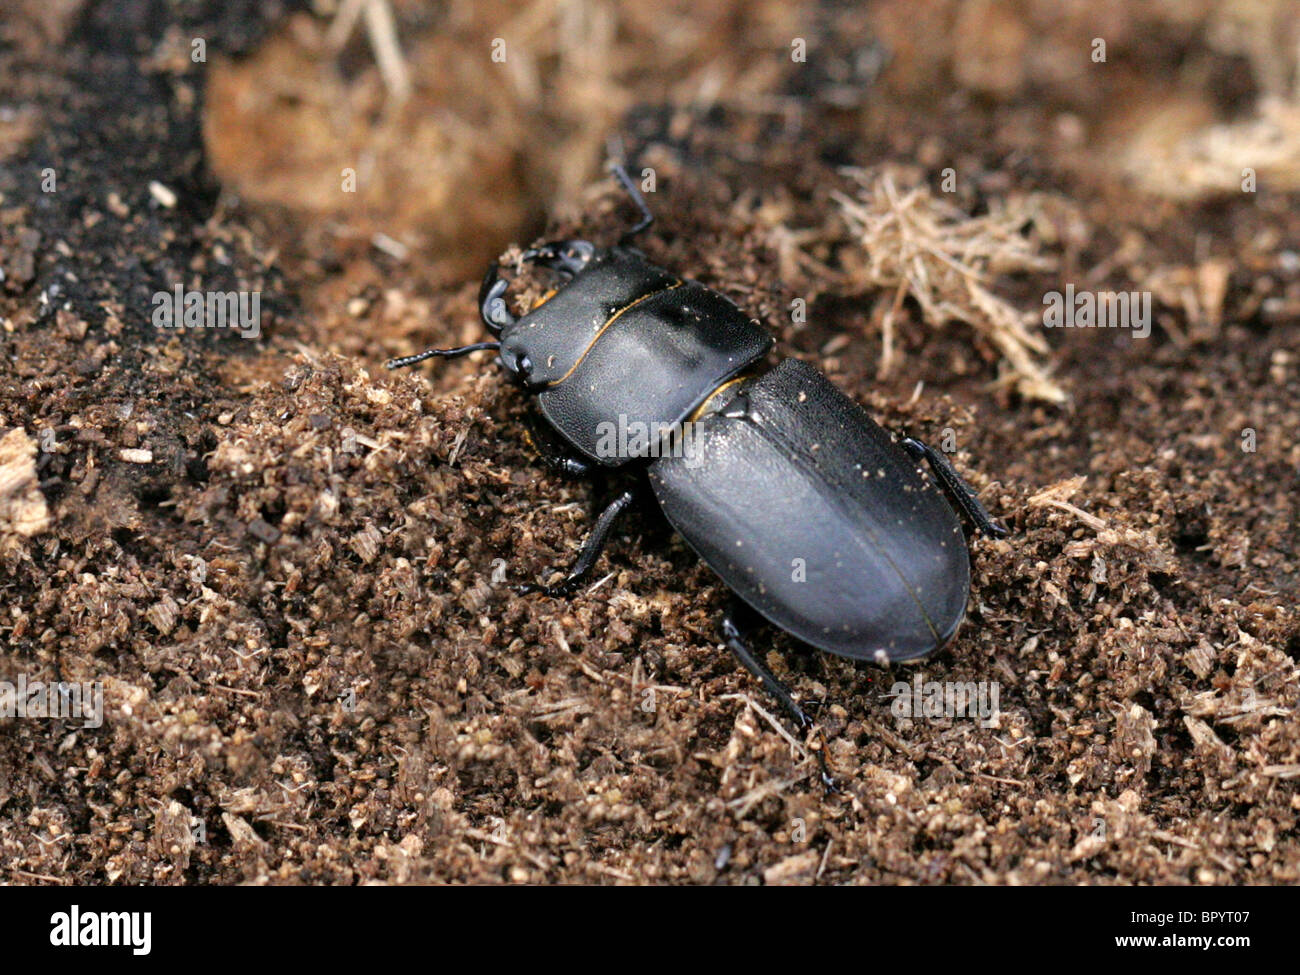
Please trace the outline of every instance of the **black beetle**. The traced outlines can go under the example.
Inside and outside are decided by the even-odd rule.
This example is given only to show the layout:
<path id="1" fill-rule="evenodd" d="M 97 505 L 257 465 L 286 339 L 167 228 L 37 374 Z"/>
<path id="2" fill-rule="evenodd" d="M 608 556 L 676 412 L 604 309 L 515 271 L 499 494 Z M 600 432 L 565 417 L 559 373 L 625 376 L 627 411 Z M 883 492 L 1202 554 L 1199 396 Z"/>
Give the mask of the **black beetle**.
<path id="1" fill-rule="evenodd" d="M 761 365 L 774 340 L 725 296 L 649 263 L 628 241 L 654 221 L 636 186 L 620 166 L 612 169 L 642 215 L 613 248 L 599 248 L 585 240 L 553 241 L 525 251 L 522 258 L 559 272 L 568 282 L 520 318 L 510 314 L 497 264 L 487 270 L 479 295 L 481 318 L 499 340 L 389 360 L 388 368 L 493 349 L 499 365 L 537 397 L 543 415 L 562 441 L 542 451 L 552 465 L 573 475 L 632 464 L 642 469 L 668 521 L 737 595 L 722 622 L 727 646 L 806 730 L 814 724 L 805 711 L 744 641 L 755 612 L 807 644 L 849 658 L 885 663 L 921 658 L 949 642 L 963 620 L 970 587 L 969 553 L 955 510 L 916 466 L 924 458 L 947 498 L 987 535 L 1005 535 L 943 455 L 911 437 L 897 442 L 810 364 L 787 358 L 768 371 Z M 589 575 L 619 515 L 636 497 L 629 488 L 603 510 L 566 578 L 555 586 L 518 586 L 519 591 L 568 596 Z M 634 439 L 609 437 L 614 428 L 639 433 Z"/>

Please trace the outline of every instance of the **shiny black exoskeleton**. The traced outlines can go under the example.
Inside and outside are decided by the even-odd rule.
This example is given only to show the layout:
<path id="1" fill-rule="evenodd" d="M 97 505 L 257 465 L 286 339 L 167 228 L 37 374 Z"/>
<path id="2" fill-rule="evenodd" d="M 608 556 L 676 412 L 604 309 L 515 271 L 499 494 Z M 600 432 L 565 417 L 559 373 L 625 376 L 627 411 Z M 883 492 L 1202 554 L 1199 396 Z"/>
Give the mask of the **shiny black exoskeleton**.
<path id="1" fill-rule="evenodd" d="M 627 242 L 654 219 L 626 172 L 614 171 L 642 215 L 615 247 L 599 248 L 583 240 L 549 242 L 524 252 L 523 259 L 557 271 L 568 282 L 522 317 L 512 315 L 505 302 L 506 283 L 492 265 L 479 292 L 482 319 L 500 340 L 391 360 L 389 367 L 494 348 L 500 365 L 535 396 L 562 447 L 547 459 L 573 475 L 603 467 L 639 467 L 671 524 L 738 597 L 722 622 L 727 645 L 805 729 L 812 720 L 746 643 L 745 634 L 755 613 L 810 645 L 842 656 L 885 663 L 920 658 L 949 642 L 963 619 L 971 582 L 967 544 L 953 504 L 988 535 L 1005 535 L 942 454 L 911 438 L 895 441 L 814 367 L 793 358 L 762 368 L 773 339 L 721 294 L 651 264 Z M 605 507 L 566 578 L 556 585 L 519 588 L 559 597 L 573 592 L 590 573 L 618 517 L 636 498 L 629 488 Z M 943 494 L 916 466 L 926 460 Z"/>

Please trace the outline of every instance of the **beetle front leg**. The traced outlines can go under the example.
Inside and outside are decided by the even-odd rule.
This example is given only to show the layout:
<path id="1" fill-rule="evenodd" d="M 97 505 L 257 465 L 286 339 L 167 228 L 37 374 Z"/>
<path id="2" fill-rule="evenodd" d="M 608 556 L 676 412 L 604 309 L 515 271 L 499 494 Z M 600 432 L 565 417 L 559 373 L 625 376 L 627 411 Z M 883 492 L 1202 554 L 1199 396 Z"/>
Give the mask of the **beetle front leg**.
<path id="1" fill-rule="evenodd" d="M 598 559 L 617 520 L 632 503 L 636 495 L 634 490 L 628 489 L 615 498 L 600 515 L 591 533 L 584 543 L 575 562 L 563 581 L 554 585 L 523 584 L 514 588 L 521 595 L 540 593 L 554 597 L 570 596 L 589 575 Z"/>
<path id="2" fill-rule="evenodd" d="M 828 771 L 825 736 L 813 720 L 794 698 L 791 692 L 770 670 L 749 647 L 744 638 L 744 633 L 752 622 L 754 613 L 746 606 L 734 598 L 722 621 L 723 636 L 728 647 L 736 658 L 761 682 L 767 692 L 785 708 L 801 731 L 806 733 L 815 727 L 821 739 L 820 746 L 816 750 L 823 786 L 829 791 L 841 791 Z"/>
<path id="3" fill-rule="evenodd" d="M 640 219 L 619 238 L 619 246 L 627 246 L 633 238 L 645 230 L 653 224 L 654 218 L 637 186 L 628 173 L 623 165 L 616 163 L 611 163 L 610 169 L 640 213 Z"/>
<path id="4" fill-rule="evenodd" d="M 530 421 L 524 433 L 525 438 L 549 468 L 563 475 L 574 478 L 585 478 L 593 474 L 597 467 L 595 463 L 583 457 L 565 451 L 555 443 L 554 438 L 548 436 L 538 424 Z"/>
<path id="5" fill-rule="evenodd" d="M 986 536 L 1000 538 L 1010 533 L 1008 529 L 994 521 L 973 490 L 958 473 L 944 455 L 918 440 L 908 437 L 901 440 L 901 445 L 913 458 L 926 460 L 939 483 L 951 499 L 980 529 Z"/>

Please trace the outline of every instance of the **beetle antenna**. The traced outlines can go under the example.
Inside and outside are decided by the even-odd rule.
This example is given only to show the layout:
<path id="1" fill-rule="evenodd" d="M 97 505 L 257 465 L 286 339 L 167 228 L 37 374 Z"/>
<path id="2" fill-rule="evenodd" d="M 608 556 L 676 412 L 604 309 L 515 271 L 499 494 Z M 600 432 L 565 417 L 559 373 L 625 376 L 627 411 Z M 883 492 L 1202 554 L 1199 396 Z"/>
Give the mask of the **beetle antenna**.
<path id="1" fill-rule="evenodd" d="M 641 214 L 641 219 L 619 237 L 619 246 L 625 246 L 634 237 L 652 225 L 654 218 L 637 186 L 621 163 L 611 163 L 610 167 L 613 173 Z"/>
<path id="2" fill-rule="evenodd" d="M 430 349 L 418 354 L 388 360 L 385 364 L 389 370 L 412 365 L 433 358 L 453 358 L 479 351 L 492 350 L 499 350 L 501 342 L 493 341 L 485 341 L 457 348 L 447 349 Z"/>

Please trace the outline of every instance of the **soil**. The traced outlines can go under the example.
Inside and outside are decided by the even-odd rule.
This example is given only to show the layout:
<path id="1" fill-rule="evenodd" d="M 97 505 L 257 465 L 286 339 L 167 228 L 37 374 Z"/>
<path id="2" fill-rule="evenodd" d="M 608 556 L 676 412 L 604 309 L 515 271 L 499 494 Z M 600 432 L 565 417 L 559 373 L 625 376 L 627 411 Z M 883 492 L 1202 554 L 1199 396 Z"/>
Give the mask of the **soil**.
<path id="1" fill-rule="evenodd" d="M 1244 193 L 1235 151 L 1254 152 L 1248 136 L 1294 111 L 1295 53 L 1240 5 L 1075 3 L 825 5 L 705 3 L 670 18 L 657 3 L 593 8 L 572 24 L 555 4 L 392 5 L 412 92 L 402 103 L 361 27 L 331 48 L 327 3 L 32 0 L 0 20 L 0 680 L 102 682 L 104 722 L 0 716 L 0 877 L 17 884 L 710 883 L 1282 884 L 1300 882 L 1300 611 L 1300 220 L 1297 148 L 1274 138 Z M 650 507 L 624 521 L 586 590 L 568 601 L 512 593 L 569 561 L 618 477 L 566 481 L 543 465 L 529 442 L 530 404 L 483 356 L 388 374 L 386 357 L 484 338 L 474 305 L 482 266 L 501 255 L 520 310 L 551 284 L 516 261 L 539 236 L 615 240 L 633 212 L 599 168 L 611 132 L 655 179 L 647 256 L 724 292 L 777 336 L 779 353 L 813 361 L 887 428 L 953 446 L 952 459 L 1012 536 L 974 541 L 969 618 L 953 644 L 918 665 L 884 668 L 814 653 L 776 631 L 759 635 L 767 661 L 816 711 L 840 794 L 822 791 L 810 749 L 719 641 L 726 590 Z M 961 249 L 1002 312 L 875 263 L 879 246 L 845 212 L 884 179 L 940 217 L 936 235 L 978 230 Z M 1153 295 L 1152 331 L 1042 327 L 1043 296 L 1068 284 Z M 261 294 L 261 333 L 156 328 L 152 295 L 176 287 Z M 998 682 L 997 720 L 895 718 L 893 683 L 923 681 Z M 1008 211 L 1031 259 L 1007 265 L 973 222 Z M 1026 359 L 1053 387 L 1025 381 L 996 323 L 1028 321 Z"/>

